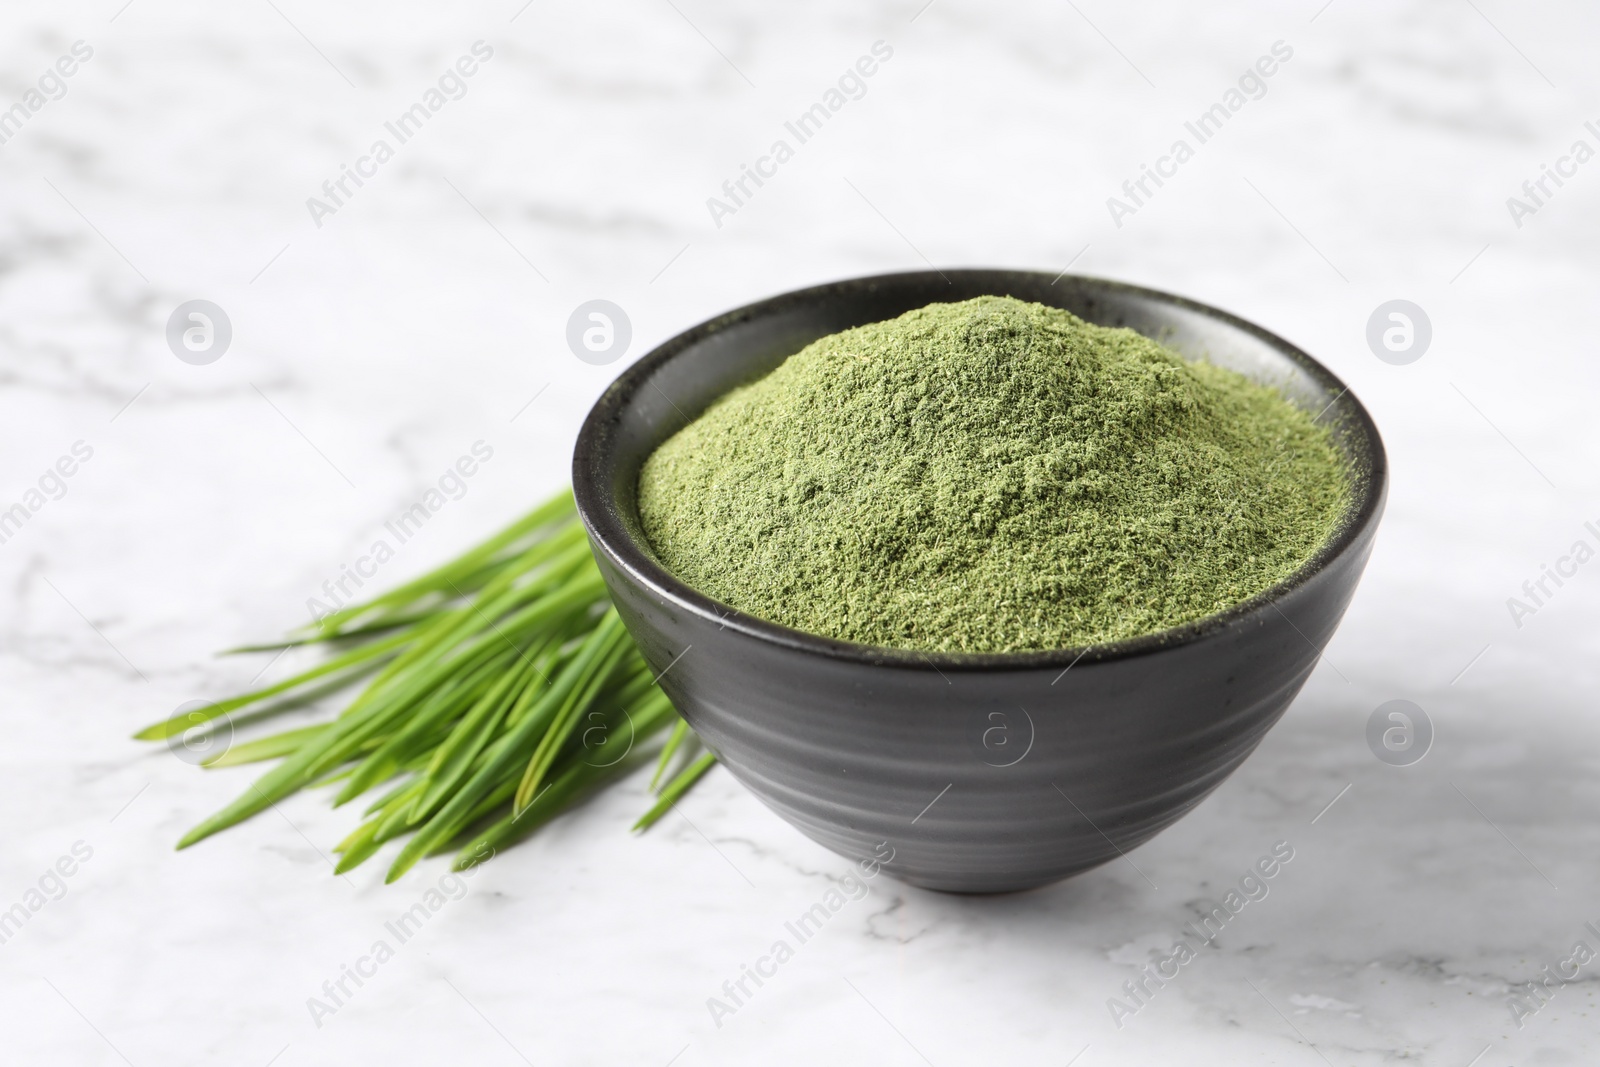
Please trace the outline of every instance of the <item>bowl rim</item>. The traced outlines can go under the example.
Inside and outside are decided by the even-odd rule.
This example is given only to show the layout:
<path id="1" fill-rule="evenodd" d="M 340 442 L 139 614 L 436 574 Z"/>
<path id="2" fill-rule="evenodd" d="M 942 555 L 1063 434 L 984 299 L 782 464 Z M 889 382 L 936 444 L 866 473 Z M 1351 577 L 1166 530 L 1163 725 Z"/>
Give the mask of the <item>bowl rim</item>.
<path id="1" fill-rule="evenodd" d="M 665 340 L 625 369 L 598 398 L 580 428 L 573 454 L 572 485 L 578 511 L 593 546 L 655 598 L 718 626 L 776 646 L 855 663 L 939 672 L 1048 669 L 1139 657 L 1208 639 L 1264 613 L 1325 570 L 1367 537 L 1383 510 L 1387 489 L 1387 457 L 1379 432 L 1369 413 L 1341 379 L 1299 347 L 1260 326 L 1224 310 L 1173 293 L 1095 276 L 1000 268 L 949 268 L 852 277 L 789 291 L 722 312 Z M 663 568 L 617 518 L 618 506 L 608 478 L 595 475 L 611 465 L 600 462 L 624 407 L 654 373 L 704 338 L 738 323 L 866 287 L 954 276 L 978 280 L 1016 278 L 1067 280 L 1083 288 L 1143 297 L 1212 318 L 1252 336 L 1291 361 L 1335 398 L 1316 419 L 1335 408 L 1364 446 L 1371 467 L 1367 477 L 1353 486 L 1355 498 L 1332 537 L 1302 566 L 1275 585 L 1223 611 L 1171 628 L 1113 642 L 1056 649 L 998 653 L 939 652 L 860 644 L 793 629 L 744 612 L 699 592 Z"/>

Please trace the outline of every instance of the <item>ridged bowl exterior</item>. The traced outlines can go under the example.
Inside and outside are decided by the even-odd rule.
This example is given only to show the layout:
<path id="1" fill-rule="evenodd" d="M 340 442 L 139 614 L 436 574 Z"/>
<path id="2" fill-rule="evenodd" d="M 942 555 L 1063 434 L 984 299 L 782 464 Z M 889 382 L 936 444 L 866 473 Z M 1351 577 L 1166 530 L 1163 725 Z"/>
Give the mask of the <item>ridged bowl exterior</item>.
<path id="1" fill-rule="evenodd" d="M 1298 693 L 1341 619 L 1369 556 L 1385 496 L 1385 456 L 1372 420 L 1339 381 L 1303 353 L 1255 326 L 1180 298 L 1095 279 L 1003 271 L 967 270 L 880 276 L 803 290 L 731 312 L 668 341 L 634 365 L 600 398 L 583 427 L 574 459 L 574 490 L 599 566 L 620 614 L 672 701 L 728 770 L 774 811 L 816 841 L 853 860 L 892 857 L 882 869 L 910 884 L 956 892 L 1001 892 L 1035 887 L 1092 868 L 1138 846 L 1196 805 L 1246 758 Z M 730 388 L 760 376 L 814 338 L 935 302 L 991 293 L 1053 304 L 1105 325 L 1128 325 L 1190 356 L 1207 358 L 1274 384 L 1329 423 L 1352 469 L 1355 500 L 1334 539 L 1295 576 L 1251 601 L 1191 626 L 1113 645 L 1016 655 L 927 654 L 865 647 L 802 634 L 734 611 L 680 584 L 657 563 L 638 524 L 637 471 L 655 447 Z"/>

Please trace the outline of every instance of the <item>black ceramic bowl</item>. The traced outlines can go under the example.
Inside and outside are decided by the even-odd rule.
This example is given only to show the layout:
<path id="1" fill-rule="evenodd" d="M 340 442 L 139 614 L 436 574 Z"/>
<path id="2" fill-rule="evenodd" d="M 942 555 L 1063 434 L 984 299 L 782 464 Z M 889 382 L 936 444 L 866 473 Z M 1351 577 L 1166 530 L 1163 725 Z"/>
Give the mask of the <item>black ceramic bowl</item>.
<path id="1" fill-rule="evenodd" d="M 1193 808 L 1246 758 L 1300 690 L 1346 608 L 1369 555 L 1386 492 L 1385 451 L 1369 415 L 1333 374 L 1288 342 L 1229 314 L 1175 296 L 1092 278 L 991 270 L 946 270 L 853 279 L 782 295 L 729 312 L 674 337 L 631 366 L 600 398 L 579 433 L 572 483 L 596 558 L 621 617 L 675 705 L 728 770 L 780 816 L 825 846 L 856 861 L 893 855 L 883 869 L 905 882 L 940 890 L 995 893 L 1037 886 L 1092 868 L 1134 848 Z M 657 561 L 642 531 L 636 508 L 637 473 L 655 448 L 729 389 L 763 375 L 815 338 L 927 305 L 995 293 L 1061 307 L 1097 324 L 1130 327 L 1192 358 L 1201 357 L 1281 387 L 1292 400 L 1330 424 L 1355 476 L 1353 502 L 1336 535 L 1308 564 L 1281 584 L 1232 610 L 1181 628 L 1113 644 L 1023 654 L 924 654 L 845 643 L 796 631 L 732 610 L 680 582 Z"/>

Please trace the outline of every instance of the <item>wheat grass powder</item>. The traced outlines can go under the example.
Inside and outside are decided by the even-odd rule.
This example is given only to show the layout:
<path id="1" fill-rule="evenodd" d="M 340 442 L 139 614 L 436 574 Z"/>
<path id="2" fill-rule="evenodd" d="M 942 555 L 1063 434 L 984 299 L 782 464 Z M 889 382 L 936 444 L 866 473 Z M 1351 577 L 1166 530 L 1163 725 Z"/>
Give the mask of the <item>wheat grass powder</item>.
<path id="1" fill-rule="evenodd" d="M 868 645 L 927 651 L 988 653 L 1080 647 L 1162 631 L 1222 611 L 1271 587 L 1298 569 L 1328 540 L 1351 500 L 1349 473 L 1327 430 L 1276 390 L 1207 362 L 1191 362 L 1131 330 L 1096 327 L 1060 309 L 993 296 L 928 307 L 818 339 L 760 380 L 726 394 L 649 456 L 639 477 L 639 512 L 648 541 L 665 567 L 687 584 L 733 608 L 801 631 Z"/>

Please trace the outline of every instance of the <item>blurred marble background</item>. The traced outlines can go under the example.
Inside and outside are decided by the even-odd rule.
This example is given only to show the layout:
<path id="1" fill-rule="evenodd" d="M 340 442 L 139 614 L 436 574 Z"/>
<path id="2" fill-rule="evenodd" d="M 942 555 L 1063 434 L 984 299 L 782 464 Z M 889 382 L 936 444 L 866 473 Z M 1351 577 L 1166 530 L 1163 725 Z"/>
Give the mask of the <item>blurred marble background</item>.
<path id="1" fill-rule="evenodd" d="M 1600 563 L 1579 566 L 1519 619 L 1507 607 L 1600 522 L 1592 297 L 1600 280 L 1600 164 L 1572 156 L 1600 115 L 1599 14 L 1585 4 L 1494 0 L 1242 2 L 1202 9 L 1175 2 L 738 4 L 709 0 L 316 5 L 301 0 L 13 2 L 0 20 L 0 510 L 22 503 L 28 521 L 0 529 L 0 679 L 7 739 L 0 751 L 0 911 L 44 887 L 46 902 L 0 944 L 0 1058 L 9 1063 L 302 1065 L 339 1063 L 788 1064 L 1573 1064 L 1594 1062 L 1597 960 L 1530 1015 L 1507 1006 L 1512 989 L 1600 940 L 1596 692 Z M 1242 314 L 1304 346 L 1349 382 L 1383 427 L 1394 471 L 1388 515 L 1361 592 L 1307 690 L 1246 766 L 1194 813 L 1123 862 L 1042 891 L 991 899 L 946 898 L 878 879 L 720 1027 L 705 1004 L 848 871 L 716 772 L 652 835 L 629 838 L 645 785 L 634 779 L 488 866 L 320 1027 L 306 1006 L 445 873 L 435 864 L 388 888 L 375 868 L 331 878 L 326 854 L 357 816 L 307 795 L 184 854 L 170 850 L 179 833 L 244 787 L 251 770 L 205 773 L 127 734 L 183 704 L 286 673 L 297 661 L 212 656 L 300 622 L 306 600 L 478 440 L 494 457 L 385 569 L 391 581 L 445 558 L 563 483 L 576 425 L 615 371 L 673 333 L 734 305 L 808 283 L 929 264 L 1069 269 L 1173 290 Z M 1278 840 L 1296 850 L 1269 892 L 1130 1018 L 1107 1009 L 1150 957 Z M 839 111 L 731 215 L 706 206 L 879 41 L 892 53 Z M 1107 207 L 1276 44 L 1291 57 L 1131 215 Z M 1415 701 L 1434 725 L 1433 749 L 1412 767 L 1386 766 L 1364 740 L 1370 713 L 1391 698 Z M 624 308 L 634 335 L 623 361 L 596 367 L 575 359 L 563 337 L 573 308 L 598 297 Z M 226 311 L 233 340 L 215 363 L 181 362 L 165 340 L 173 309 L 200 298 Z M 1381 361 L 1365 340 L 1369 315 L 1392 298 L 1424 308 L 1432 343 L 1407 366 Z M 445 81 L 440 109 L 380 165 L 360 160 L 480 40 L 472 76 Z M 332 203 L 322 188 L 359 164 L 371 174 Z"/>

